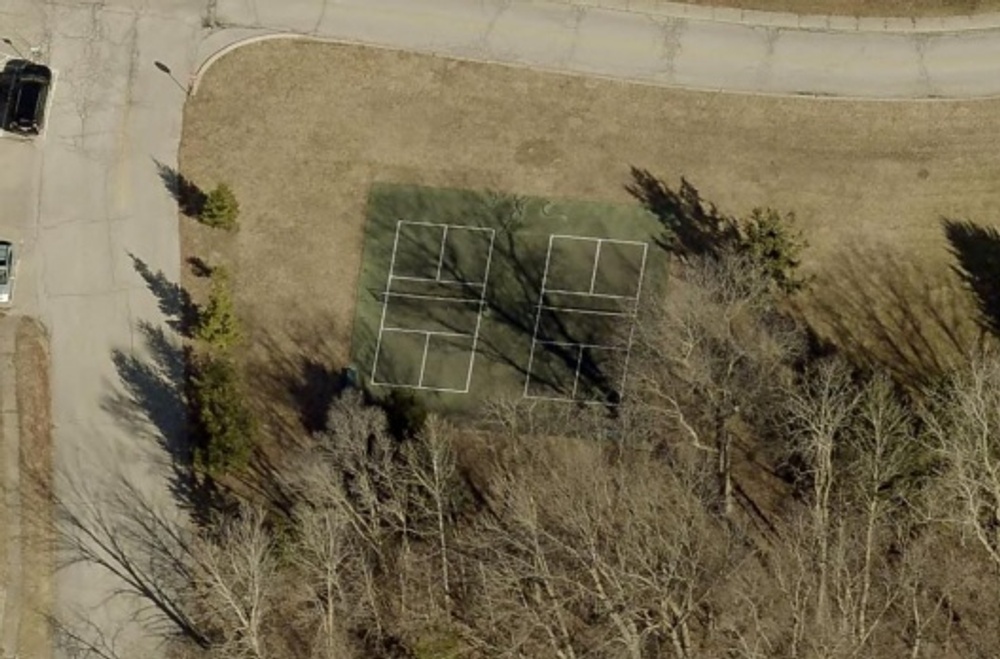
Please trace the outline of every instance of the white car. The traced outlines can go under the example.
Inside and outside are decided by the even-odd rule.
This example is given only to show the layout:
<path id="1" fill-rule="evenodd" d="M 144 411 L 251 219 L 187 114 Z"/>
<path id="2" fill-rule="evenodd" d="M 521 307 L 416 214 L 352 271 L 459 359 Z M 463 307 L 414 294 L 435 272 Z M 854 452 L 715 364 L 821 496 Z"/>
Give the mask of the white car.
<path id="1" fill-rule="evenodd" d="M 4 241 L 0 241 L 0 304 L 10 304 L 13 292 L 14 272 L 14 249 L 11 243 Z"/>

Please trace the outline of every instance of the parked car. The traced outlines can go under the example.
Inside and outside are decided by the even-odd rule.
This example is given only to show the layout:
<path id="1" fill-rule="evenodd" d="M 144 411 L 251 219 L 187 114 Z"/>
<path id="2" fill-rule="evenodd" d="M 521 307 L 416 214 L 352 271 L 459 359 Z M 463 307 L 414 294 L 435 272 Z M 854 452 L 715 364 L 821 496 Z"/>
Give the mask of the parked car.
<path id="1" fill-rule="evenodd" d="M 0 304 L 10 304 L 12 299 L 14 274 L 14 249 L 11 243 L 4 241 L 0 241 Z"/>
<path id="2" fill-rule="evenodd" d="M 20 60 L 15 63 L 7 63 L 11 79 L 2 129 L 28 135 L 37 135 L 44 125 L 47 96 L 52 77 L 51 70 L 43 65 Z"/>

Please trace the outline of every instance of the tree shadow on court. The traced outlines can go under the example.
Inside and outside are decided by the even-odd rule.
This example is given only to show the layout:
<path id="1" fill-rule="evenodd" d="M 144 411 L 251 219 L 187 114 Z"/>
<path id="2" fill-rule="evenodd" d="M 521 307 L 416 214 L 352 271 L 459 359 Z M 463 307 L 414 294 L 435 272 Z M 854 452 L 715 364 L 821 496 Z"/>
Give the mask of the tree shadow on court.
<path id="1" fill-rule="evenodd" d="M 207 200 L 207 195 L 201 188 L 177 170 L 153 158 L 160 180 L 178 205 L 179 210 L 186 216 L 196 218 L 200 215 Z"/>
<path id="2" fill-rule="evenodd" d="M 983 333 L 974 320 L 975 308 L 962 284 L 951 274 L 932 263 L 919 261 L 888 244 L 854 244 L 845 246 L 828 260 L 830 264 L 807 293 L 796 301 L 795 306 L 818 336 L 826 339 L 860 365 L 878 365 L 889 369 L 899 381 L 913 387 L 932 382 L 961 362 L 982 339 Z"/>
<path id="3" fill-rule="evenodd" d="M 707 256 L 716 257 L 739 240 L 739 226 L 736 219 L 719 211 L 715 204 L 705 201 L 696 187 L 682 176 L 679 188 L 674 189 L 645 169 L 631 166 L 631 180 L 624 188 L 647 209 L 657 217 L 664 231 L 662 236 L 657 239 L 658 245 L 670 253 L 682 256 Z"/>
<path id="4" fill-rule="evenodd" d="M 1000 232 L 994 227 L 983 226 L 969 221 L 963 221 L 944 218 L 941 223 L 956 263 L 953 270 L 974 295 L 979 309 L 979 322 L 984 329 L 994 334 L 1000 334 Z"/>
<path id="5" fill-rule="evenodd" d="M 574 389 L 597 392 L 595 401 L 616 405 L 620 396 L 616 382 L 618 378 L 589 351 L 580 351 L 579 344 L 588 343 L 583 334 L 593 328 L 570 326 L 563 314 L 555 313 L 547 315 L 544 330 L 546 341 L 534 344 L 534 359 L 529 362 L 541 306 L 560 306 L 549 293 L 542 294 L 541 286 L 546 274 L 546 248 L 529 245 L 519 231 L 522 208 L 517 196 L 486 192 L 469 196 L 468 204 L 462 208 L 461 225 L 494 228 L 495 234 L 487 287 L 482 286 L 482 269 L 470 275 L 469 257 L 453 244 L 420 240 L 398 233 L 391 256 L 387 253 L 385 263 L 398 263 L 397 256 L 403 252 L 412 262 L 441 263 L 441 271 L 432 276 L 449 282 L 447 295 L 466 300 L 482 300 L 485 328 L 479 334 L 476 352 L 487 359 L 507 366 L 526 378 L 530 375 L 532 385 L 568 397 Z M 469 324 L 442 305 L 426 304 L 419 310 L 426 318 L 457 334 L 470 334 Z M 385 215 L 386 231 L 396 231 L 389 225 L 399 217 L 422 217 L 426 209 L 411 211 L 401 208 Z M 384 290 L 369 290 L 380 305 L 384 298 Z M 618 341 L 618 336 L 608 336 L 607 342 Z M 483 255 L 490 250 L 483 246 Z"/>

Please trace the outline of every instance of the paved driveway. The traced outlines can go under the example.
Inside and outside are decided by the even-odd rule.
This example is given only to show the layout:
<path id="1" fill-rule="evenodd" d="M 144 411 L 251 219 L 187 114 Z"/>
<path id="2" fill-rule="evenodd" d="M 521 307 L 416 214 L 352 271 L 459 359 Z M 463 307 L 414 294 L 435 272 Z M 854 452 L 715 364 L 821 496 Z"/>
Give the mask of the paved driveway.
<path id="1" fill-rule="evenodd" d="M 161 327 L 169 310 L 163 304 L 180 273 L 176 210 L 161 181 L 156 162 L 175 167 L 185 92 L 152 64 L 159 59 L 182 72 L 190 70 L 201 29 L 202 1 L 157 3 L 52 3 L 45 6 L 44 59 L 57 74 L 45 136 L 35 142 L 41 182 L 31 234 L 36 242 L 22 264 L 30 269 L 34 300 L 19 298 L 19 311 L 37 314 L 50 330 L 53 367 L 52 387 L 56 470 L 74 484 L 57 483 L 59 494 L 81 508 L 104 500 L 120 475 L 140 487 L 150 499 L 172 510 L 164 445 L 179 429 L 181 417 L 173 384 L 177 358 L 169 332 L 165 343 L 151 343 L 144 327 Z M 122 584 L 99 566 L 80 563 L 57 574 L 58 613 L 63 620 L 89 619 L 116 647 L 122 657 L 148 656 L 157 643 L 144 637 L 135 621 L 150 622 L 148 603 L 127 597 L 108 598 Z M 156 295 L 136 264 L 162 276 Z"/>
<path id="2" fill-rule="evenodd" d="M 844 31 L 822 32 L 597 9 L 512 0 L 329 0 L 0 0 L 0 16 L 23 44 L 37 45 L 58 76 L 45 137 L 28 144 L 0 140 L 0 194 L 5 199 L 0 228 L 26 240 L 18 310 L 39 315 L 52 333 L 56 468 L 84 485 L 97 504 L 120 472 L 155 500 L 171 508 L 164 445 L 177 428 L 179 407 L 170 383 L 172 369 L 169 330 L 165 342 L 149 343 L 171 314 L 171 284 L 178 281 L 180 269 L 176 211 L 158 175 L 157 164 L 175 166 L 185 93 L 152 62 L 167 63 L 182 87 L 200 60 L 237 39 L 280 31 L 492 61 L 670 85 L 752 92 L 841 94 L 867 97 L 988 96 L 1000 93 L 1000 30 L 925 34 Z M 131 621 L 145 618 L 142 601 L 107 597 L 121 584 L 100 568 L 80 564 L 59 574 L 58 597 L 62 616 L 87 615 L 108 636 L 117 634 L 121 657 L 154 656 L 156 645 Z M 787 17 L 755 17 L 769 23 L 789 22 Z M 209 34 L 202 21 L 227 27 Z M 76 493 L 61 485 L 64 497 Z"/>

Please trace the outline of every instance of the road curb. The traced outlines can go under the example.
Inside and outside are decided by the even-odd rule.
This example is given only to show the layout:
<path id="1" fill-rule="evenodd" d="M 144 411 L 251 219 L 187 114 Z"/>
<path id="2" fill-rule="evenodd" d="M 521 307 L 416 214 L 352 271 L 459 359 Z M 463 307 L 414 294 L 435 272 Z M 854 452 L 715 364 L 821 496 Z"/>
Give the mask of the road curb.
<path id="1" fill-rule="evenodd" d="M 203 75 L 216 61 L 230 52 L 242 46 L 267 40 L 278 39 L 297 39 L 334 42 L 339 40 L 319 37 L 312 37 L 298 33 L 277 31 L 264 28 L 223 28 L 212 32 L 199 43 L 196 59 L 198 63 L 190 79 L 188 87 L 188 96 L 194 96 L 197 92 Z"/>

